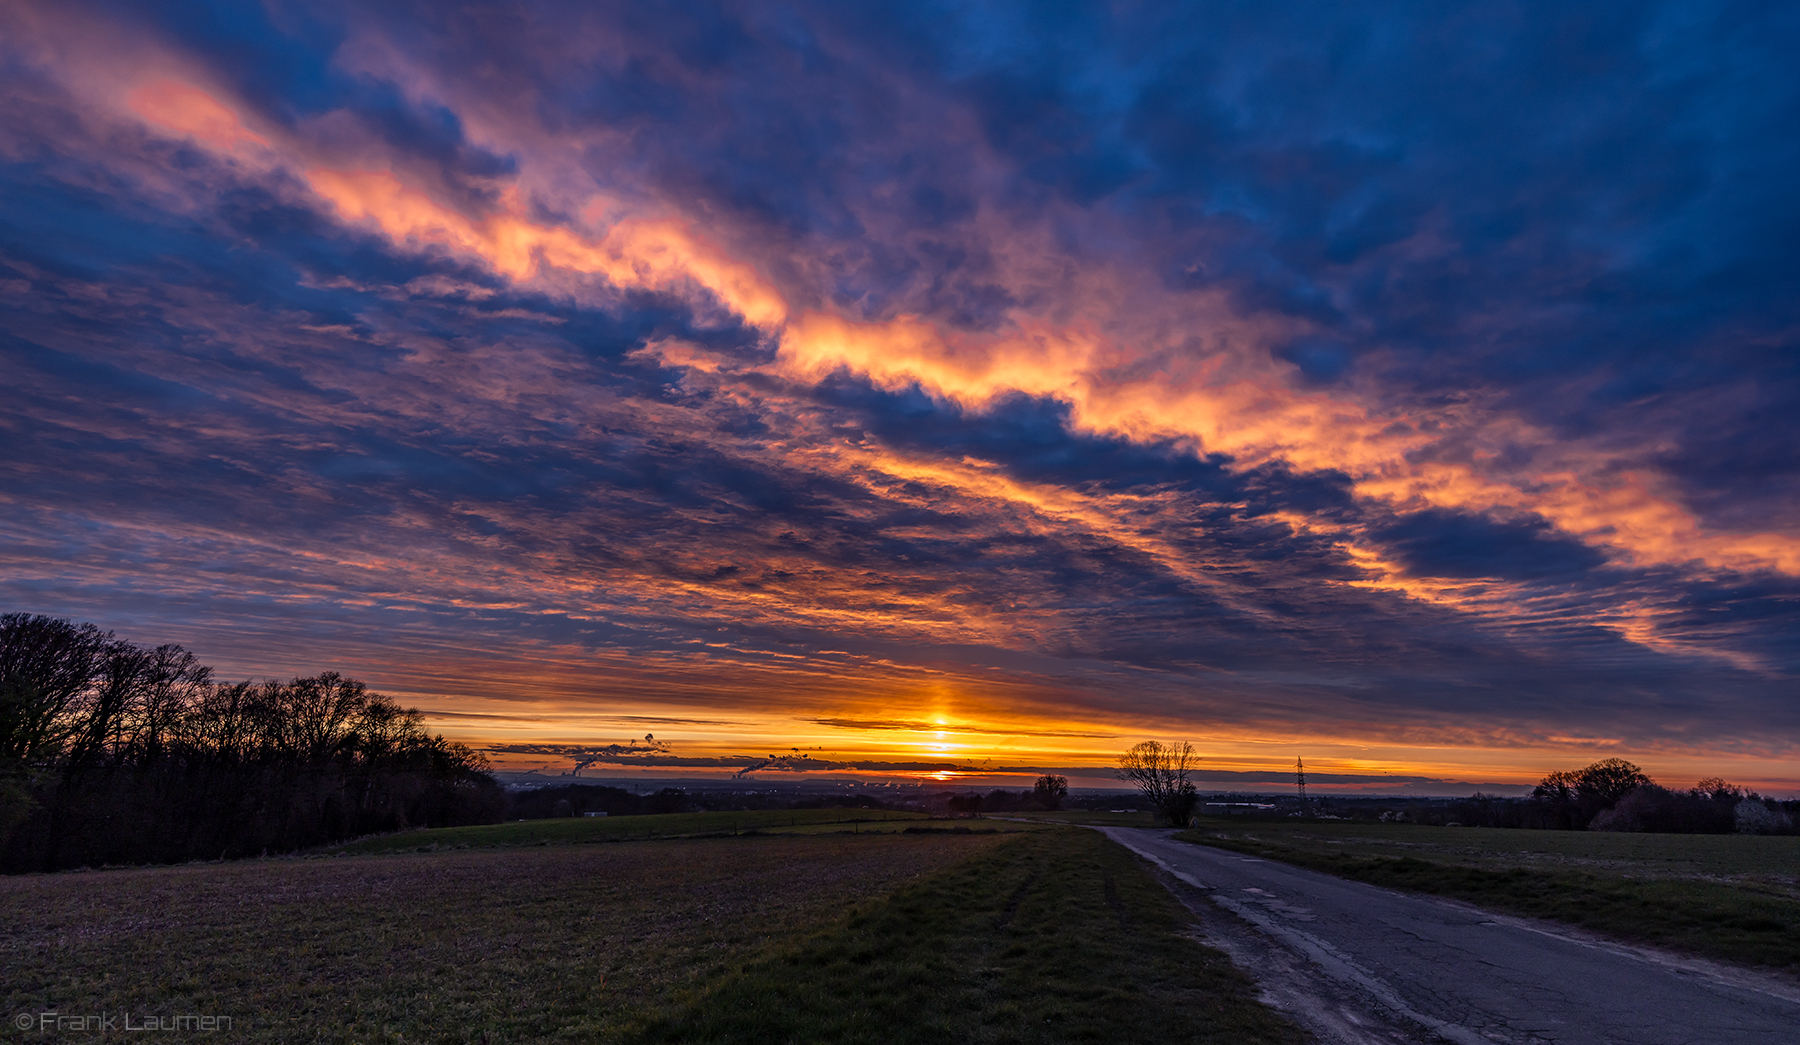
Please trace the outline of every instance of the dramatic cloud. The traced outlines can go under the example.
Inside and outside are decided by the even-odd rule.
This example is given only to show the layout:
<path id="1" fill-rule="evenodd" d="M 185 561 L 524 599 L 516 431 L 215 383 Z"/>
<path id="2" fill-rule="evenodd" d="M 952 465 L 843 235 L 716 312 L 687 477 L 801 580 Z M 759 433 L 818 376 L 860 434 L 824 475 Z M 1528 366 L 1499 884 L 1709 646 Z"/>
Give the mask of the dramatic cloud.
<path id="1" fill-rule="evenodd" d="M 0 576 L 11 608 L 87 618 L 143 641 L 181 641 L 240 675 L 345 670 L 424 705 L 446 730 L 511 758 L 712 770 L 819 768 L 908 774 L 1098 767 L 1137 736 L 1192 735 L 1228 774 L 1275 773 L 1294 756 L 1373 781 L 1514 780 L 1599 753 L 1631 755 L 1677 782 L 1706 767 L 1792 788 L 1800 735 L 1800 504 L 1796 166 L 1800 16 L 1780 5 L 1183 5 L 1052 13 L 1034 5 L 276 5 L 207 13 L 23 3 L 0 14 L 0 307 L 8 396 L 0 413 Z M 608 744 L 658 721 L 678 754 Z"/>

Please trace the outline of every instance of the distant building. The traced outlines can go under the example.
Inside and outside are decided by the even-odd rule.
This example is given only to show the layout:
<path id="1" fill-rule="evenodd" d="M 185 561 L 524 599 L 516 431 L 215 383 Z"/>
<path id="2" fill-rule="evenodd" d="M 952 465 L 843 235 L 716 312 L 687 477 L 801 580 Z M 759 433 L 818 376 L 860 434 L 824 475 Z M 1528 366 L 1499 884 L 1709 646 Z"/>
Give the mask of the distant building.
<path id="1" fill-rule="evenodd" d="M 1227 814 L 1246 813 L 1257 810 L 1265 810 L 1277 808 L 1271 803 L 1235 802 L 1210 802 L 1205 804 L 1208 810 L 1218 810 Z"/>
<path id="2" fill-rule="evenodd" d="M 582 815 L 586 817 L 604 817 L 608 816 L 608 812 L 602 811 L 596 812 L 584 812 Z"/>

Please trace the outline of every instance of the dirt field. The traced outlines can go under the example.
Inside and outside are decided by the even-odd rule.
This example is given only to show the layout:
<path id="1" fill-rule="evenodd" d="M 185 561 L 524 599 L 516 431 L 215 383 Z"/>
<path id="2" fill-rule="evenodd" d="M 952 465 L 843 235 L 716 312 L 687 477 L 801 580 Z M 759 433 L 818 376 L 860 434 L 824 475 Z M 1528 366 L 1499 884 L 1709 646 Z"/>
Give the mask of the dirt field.
<path id="1" fill-rule="evenodd" d="M 296 859 L 0 878 L 0 949 L 6 1018 L 52 1011 L 81 1018 L 102 1012 L 167 1017 L 189 1014 L 230 1017 L 233 1029 L 264 1041 L 475 1040 L 514 1041 L 610 1036 L 635 1013 L 663 1004 L 678 985 L 705 981 L 758 949 L 836 918 L 856 904 L 986 851 L 1005 835 L 836 835 L 823 837 L 727 838 L 304 860 Z M 56 1041 L 86 1040 L 90 1034 L 52 1034 Z"/>
<path id="2" fill-rule="evenodd" d="M 931 831 L 810 834 L 831 824 L 765 825 L 778 832 L 591 844 L 518 843 L 386 855 L 332 856 L 0 878 L 0 957 L 10 1041 L 104 1041 L 146 1024 L 204 1035 L 202 1020 L 229 1031 L 215 1039 L 281 1042 L 694 1042 L 1007 1043 L 1165 1039 L 1224 1045 L 1299 1045 L 1302 1035 L 1255 1000 L 1255 989 L 1222 955 L 1195 942 L 1189 915 L 1132 855 L 1094 832 L 1051 825 L 907 820 L 875 825 Z"/>

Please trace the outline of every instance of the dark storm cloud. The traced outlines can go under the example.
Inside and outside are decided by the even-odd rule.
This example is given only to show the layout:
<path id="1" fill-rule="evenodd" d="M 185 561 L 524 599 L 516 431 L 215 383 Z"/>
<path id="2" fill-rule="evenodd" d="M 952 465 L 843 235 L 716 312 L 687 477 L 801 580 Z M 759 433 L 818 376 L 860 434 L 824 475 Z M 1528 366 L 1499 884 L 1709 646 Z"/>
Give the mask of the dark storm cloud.
<path id="1" fill-rule="evenodd" d="M 1279 728 L 1315 721 L 1358 734 L 1507 747 L 1596 731 L 1645 743 L 1778 748 L 1794 740 L 1796 407 L 1794 136 L 1796 15 L 1781 6 L 1593 5 L 1469 9 L 1236 5 L 1049 12 L 1030 6 L 366 6 L 186 13 L 118 9 L 99 22 L 138 42 L 108 64 L 105 33 L 60 35 L 55 11 L 20 16 L 13 94 L 0 115 L 0 347 L 11 389 L 1 416 L 8 598 L 24 609 L 266 637 L 419 664 L 520 643 L 575 672 L 583 655 L 639 657 L 632 683 L 663 698 L 729 709 L 790 671 L 798 715 L 811 722 L 919 723 L 914 709 L 830 709 L 819 694 L 861 678 L 998 687 L 1042 713 Z M 801 336 L 824 313 L 869 336 Z"/>

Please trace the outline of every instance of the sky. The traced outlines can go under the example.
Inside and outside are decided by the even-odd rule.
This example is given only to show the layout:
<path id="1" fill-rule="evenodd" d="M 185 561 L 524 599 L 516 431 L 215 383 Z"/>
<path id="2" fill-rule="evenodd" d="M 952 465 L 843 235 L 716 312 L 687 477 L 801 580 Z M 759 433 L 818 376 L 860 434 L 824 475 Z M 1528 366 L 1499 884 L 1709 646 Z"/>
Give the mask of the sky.
<path id="1" fill-rule="evenodd" d="M 1315 787 L 1445 794 L 1528 785 L 1546 772 L 1624 756 L 1673 787 L 1716 774 L 1779 794 L 1800 793 L 1800 71 L 1800 7 L 1782 3 L 425 3 L 101 4 L 15 0 L 0 7 L 0 608 L 91 621 L 141 643 L 181 642 L 230 679 L 344 672 L 423 710 L 431 728 L 485 750 L 501 769 L 608 776 L 1026 783 L 1043 771 L 1102 786 L 1119 751 L 1145 738 L 1194 743 L 1204 787 L 1282 788 L 1300 756 Z"/>

